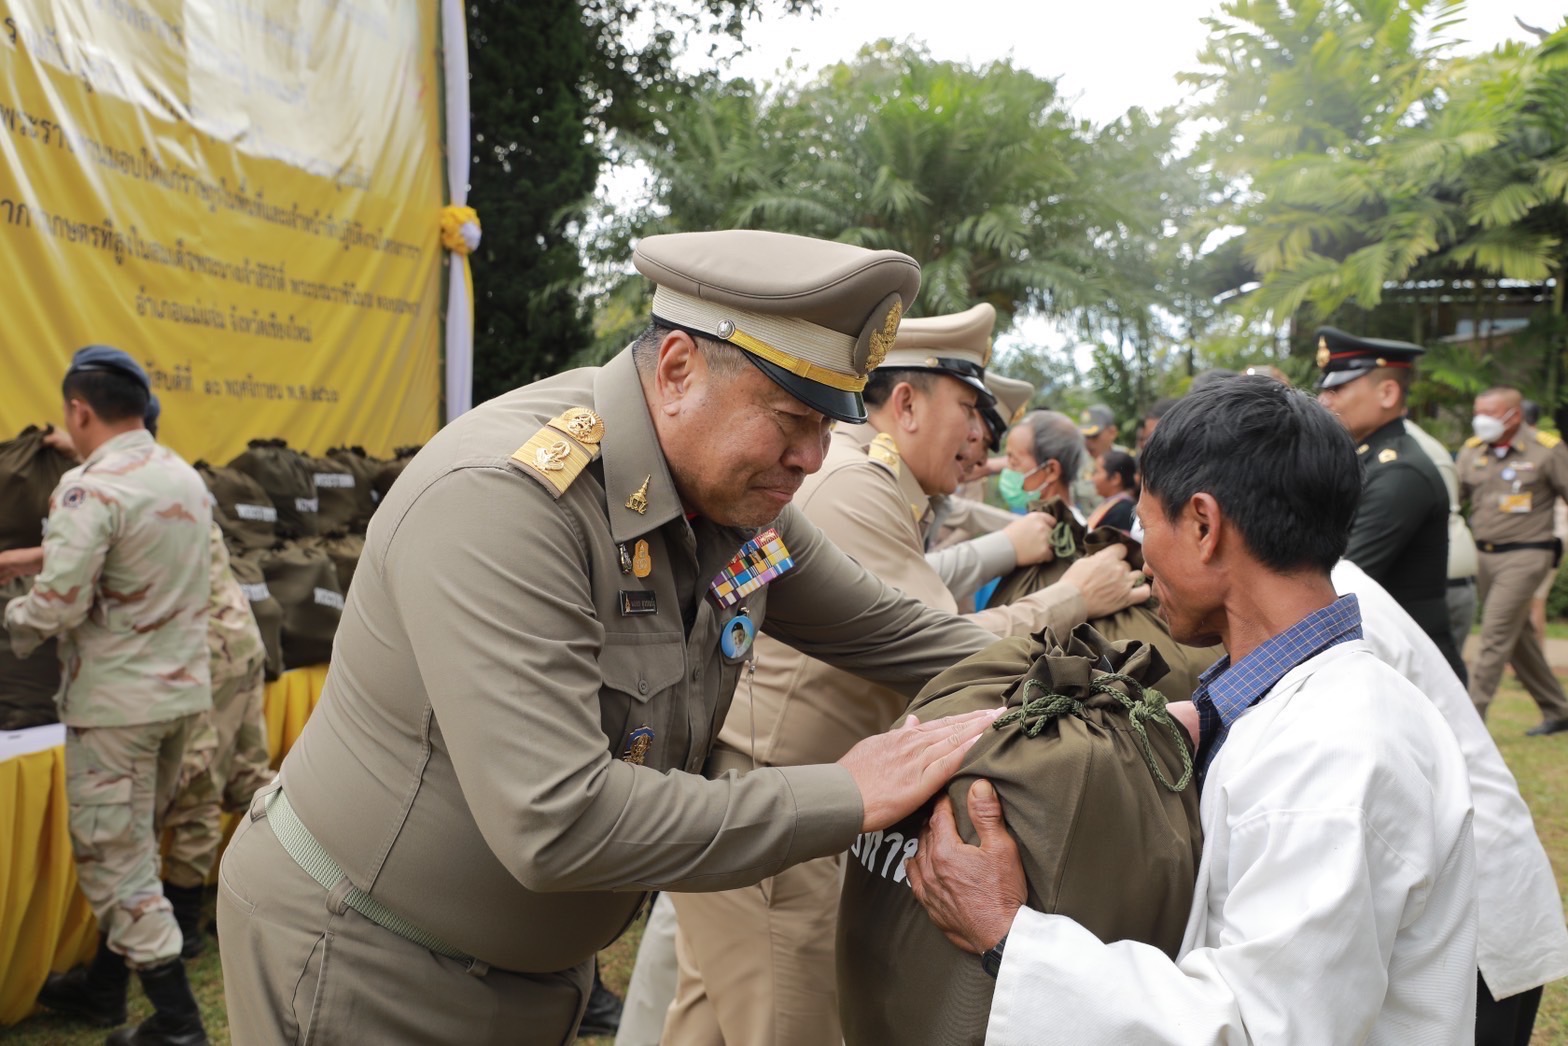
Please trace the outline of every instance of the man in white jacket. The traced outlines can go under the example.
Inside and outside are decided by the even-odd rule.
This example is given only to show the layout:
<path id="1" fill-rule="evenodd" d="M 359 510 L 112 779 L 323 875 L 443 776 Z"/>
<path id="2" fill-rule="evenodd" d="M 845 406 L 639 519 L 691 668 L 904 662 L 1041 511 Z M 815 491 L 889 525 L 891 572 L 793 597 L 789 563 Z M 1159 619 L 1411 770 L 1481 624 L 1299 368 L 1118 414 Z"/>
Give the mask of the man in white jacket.
<path id="1" fill-rule="evenodd" d="M 1342 559 L 1331 575 L 1337 593 L 1356 595 L 1360 603 L 1365 641 L 1375 654 L 1421 690 L 1449 723 L 1465 759 L 1473 798 L 1478 912 L 1478 964 L 1476 1046 L 1516 1046 L 1529 1042 L 1544 983 L 1568 976 L 1568 932 L 1553 870 L 1515 781 L 1467 693 L 1438 648 L 1388 592 L 1352 562 Z"/>
<path id="2" fill-rule="evenodd" d="M 1195 392 L 1166 414 L 1142 455 L 1144 553 L 1163 612 L 1181 643 L 1224 642 L 1231 655 L 1206 673 L 1200 688 L 1203 854 L 1186 934 L 1176 957 L 1132 941 L 1103 943 L 1069 918 L 1028 909 L 1021 865 L 992 788 L 977 783 L 968 800 L 981 845 L 965 845 L 943 800 L 907 867 L 916 894 L 949 938 L 998 975 L 986 1042 L 994 1044 L 1117 1042 L 1157 1043 L 1468 1044 L 1473 1036 L 1476 945 L 1475 857 L 1466 767 L 1453 733 L 1429 700 L 1364 644 L 1356 596 L 1335 597 L 1329 571 L 1342 555 L 1359 493 L 1355 451 L 1342 427 L 1319 405 L 1265 377 L 1239 377 Z M 1129 845 L 1128 875 L 1138 875 L 1135 843 Z"/>

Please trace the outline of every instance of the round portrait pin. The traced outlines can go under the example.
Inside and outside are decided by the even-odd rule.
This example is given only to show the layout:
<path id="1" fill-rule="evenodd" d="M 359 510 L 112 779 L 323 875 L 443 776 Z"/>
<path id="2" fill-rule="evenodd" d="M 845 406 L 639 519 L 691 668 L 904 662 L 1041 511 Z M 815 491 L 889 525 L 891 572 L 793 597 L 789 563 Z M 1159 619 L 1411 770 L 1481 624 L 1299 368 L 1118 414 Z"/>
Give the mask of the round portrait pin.
<path id="1" fill-rule="evenodd" d="M 747 654 L 755 636 L 755 625 L 743 614 L 722 625 L 720 644 L 723 654 L 732 659 L 741 659 Z"/>

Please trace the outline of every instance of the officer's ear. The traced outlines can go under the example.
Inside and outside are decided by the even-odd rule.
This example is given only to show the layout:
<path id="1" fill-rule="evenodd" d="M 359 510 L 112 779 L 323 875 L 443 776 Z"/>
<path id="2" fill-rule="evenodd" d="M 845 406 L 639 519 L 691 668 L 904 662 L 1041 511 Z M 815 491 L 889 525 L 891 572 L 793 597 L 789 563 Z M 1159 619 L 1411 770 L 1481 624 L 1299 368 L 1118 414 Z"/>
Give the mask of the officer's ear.
<path id="1" fill-rule="evenodd" d="M 1377 392 L 1377 401 L 1380 408 L 1384 410 L 1391 410 L 1402 405 L 1404 397 L 1403 389 L 1399 381 L 1394 378 L 1385 378 L 1378 383 Z"/>
<path id="2" fill-rule="evenodd" d="M 706 374 L 705 361 L 693 338 L 683 330 L 672 330 L 666 333 L 659 346 L 657 358 L 650 383 L 655 409 L 669 415 L 678 414 L 681 402 L 696 391 Z"/>

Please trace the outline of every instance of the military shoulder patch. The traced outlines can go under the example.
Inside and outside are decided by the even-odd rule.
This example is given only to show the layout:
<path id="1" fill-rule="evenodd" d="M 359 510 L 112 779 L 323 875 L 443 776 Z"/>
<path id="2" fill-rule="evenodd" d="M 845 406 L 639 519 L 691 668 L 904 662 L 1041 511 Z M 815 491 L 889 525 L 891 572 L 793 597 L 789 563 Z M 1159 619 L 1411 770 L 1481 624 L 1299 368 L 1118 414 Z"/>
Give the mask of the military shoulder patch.
<path id="1" fill-rule="evenodd" d="M 888 433 L 879 433 L 870 444 L 867 451 L 869 458 L 887 468 L 895 477 L 900 474 L 901 466 L 901 458 L 895 442 Z"/>
<path id="2" fill-rule="evenodd" d="M 1464 444 L 1465 447 L 1477 447 L 1482 445 L 1483 441 L 1478 437 L 1473 436 L 1466 440 Z"/>
<path id="3" fill-rule="evenodd" d="M 1396 460 L 1398 456 L 1397 451 L 1392 448 L 1385 448 L 1378 453 L 1377 459 L 1380 464 L 1386 464 Z"/>
<path id="4" fill-rule="evenodd" d="M 542 483 L 558 499 L 588 465 L 598 457 L 605 426 L 602 417 L 586 407 L 571 407 L 550 421 L 512 454 L 510 458 Z"/>
<path id="5" fill-rule="evenodd" d="M 1557 446 L 1562 442 L 1560 437 L 1551 433 L 1537 429 L 1536 434 L 1536 438 L 1539 444 L 1548 448 L 1553 448 Z"/>

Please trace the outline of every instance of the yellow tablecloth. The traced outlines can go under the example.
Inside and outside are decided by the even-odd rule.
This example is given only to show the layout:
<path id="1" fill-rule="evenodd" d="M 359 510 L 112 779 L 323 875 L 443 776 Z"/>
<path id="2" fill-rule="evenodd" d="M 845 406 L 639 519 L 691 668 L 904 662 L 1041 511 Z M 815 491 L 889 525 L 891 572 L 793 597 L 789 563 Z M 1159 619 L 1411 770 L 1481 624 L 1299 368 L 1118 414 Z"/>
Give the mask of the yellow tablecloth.
<path id="1" fill-rule="evenodd" d="M 90 959 L 98 941 L 95 919 L 78 889 L 68 830 L 63 744 L 0 761 L 0 1028 L 15 1023 L 31 1013 L 38 992 L 49 970 L 62 971 Z M 326 665 L 288 671 L 265 689 L 268 742 L 274 768 L 279 765 L 319 701 L 327 673 Z"/>

